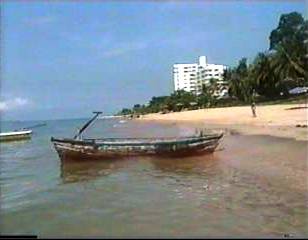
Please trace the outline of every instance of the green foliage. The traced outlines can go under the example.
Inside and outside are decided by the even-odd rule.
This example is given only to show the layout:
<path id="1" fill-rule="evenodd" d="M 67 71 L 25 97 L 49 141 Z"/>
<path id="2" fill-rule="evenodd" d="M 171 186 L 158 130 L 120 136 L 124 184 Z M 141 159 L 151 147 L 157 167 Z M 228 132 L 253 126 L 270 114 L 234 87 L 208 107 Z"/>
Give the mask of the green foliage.
<path id="1" fill-rule="evenodd" d="M 307 54 L 308 26 L 308 21 L 303 18 L 300 13 L 294 12 L 290 13 L 281 15 L 279 23 L 277 28 L 272 31 L 270 37 L 270 50 L 274 50 L 276 54 L 275 53 L 274 63 L 276 68 L 276 72 L 280 73 L 280 77 L 289 78 L 295 78 L 302 77 L 308 79 L 307 70 Z"/>
<path id="2" fill-rule="evenodd" d="M 237 98 L 241 101 L 247 102 L 251 101 L 251 95 L 253 90 L 255 86 L 255 82 L 253 80 L 251 66 L 247 66 L 247 60 L 246 58 L 242 58 L 239 62 L 238 66 L 233 69 L 227 70 L 229 71 L 225 73 L 225 79 L 228 83 L 229 87 L 229 95 Z"/>
<path id="3" fill-rule="evenodd" d="M 210 93 L 210 89 L 209 86 L 203 85 L 202 86 L 202 93 L 198 96 L 197 100 L 198 106 L 205 108 L 203 107 L 209 107 L 212 99 L 212 97 Z"/>
<path id="4" fill-rule="evenodd" d="M 122 115 L 128 115 L 132 114 L 132 110 L 130 109 L 125 108 L 123 109 L 122 110 L 119 114 Z"/>
<path id="5" fill-rule="evenodd" d="M 294 41 L 299 42 L 303 41 L 305 38 L 304 33 L 305 32 L 301 31 L 304 23 L 304 19 L 300 13 L 296 12 L 292 12 L 288 14 L 282 14 L 279 21 L 278 27 L 272 31 L 269 38 L 270 40 L 270 49 L 276 49 L 278 45 L 282 45 L 280 44 L 286 45 L 294 43 Z"/>
<path id="6" fill-rule="evenodd" d="M 307 85 L 307 81 L 308 77 L 307 72 L 308 67 L 307 62 L 307 51 L 308 23 L 300 14 L 296 12 L 281 15 L 278 27 L 271 32 L 270 39 L 270 52 L 259 53 L 254 60 L 252 64 L 248 66 L 245 57 L 239 62 L 238 66 L 225 72 L 225 78 L 229 83 L 229 91 L 230 95 L 235 97 L 242 101 L 249 102 L 251 99 L 253 89 L 255 89 L 258 94 L 264 96 L 269 99 L 272 98 L 276 98 L 279 96 L 288 96 L 288 89 L 300 85 Z"/>

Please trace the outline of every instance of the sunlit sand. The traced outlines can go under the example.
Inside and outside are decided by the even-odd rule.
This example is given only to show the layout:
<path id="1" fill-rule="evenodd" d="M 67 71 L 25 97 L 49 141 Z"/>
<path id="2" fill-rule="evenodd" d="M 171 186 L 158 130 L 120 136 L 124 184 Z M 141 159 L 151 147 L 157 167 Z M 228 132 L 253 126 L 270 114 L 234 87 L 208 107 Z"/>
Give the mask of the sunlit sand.
<path id="1" fill-rule="evenodd" d="M 253 117 L 250 106 L 231 107 L 202 109 L 164 114 L 157 113 L 141 116 L 141 120 L 171 121 L 182 122 L 191 122 L 196 124 L 200 124 L 205 127 L 211 128 L 224 127 L 234 129 L 246 134 L 264 134 L 283 137 L 290 137 L 302 140 L 308 140 L 307 121 L 307 104 L 281 104 L 279 105 L 273 105 L 257 106 L 256 111 L 257 117 Z"/>

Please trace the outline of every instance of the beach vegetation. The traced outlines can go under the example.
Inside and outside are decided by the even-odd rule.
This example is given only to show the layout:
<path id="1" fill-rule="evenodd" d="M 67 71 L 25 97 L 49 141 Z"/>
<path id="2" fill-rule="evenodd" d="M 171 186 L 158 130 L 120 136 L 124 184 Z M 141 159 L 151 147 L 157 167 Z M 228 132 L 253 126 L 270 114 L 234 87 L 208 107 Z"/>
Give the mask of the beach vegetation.
<path id="1" fill-rule="evenodd" d="M 197 95 L 181 90 L 173 92 L 170 96 L 152 97 L 147 106 L 143 105 L 137 104 L 131 109 L 124 108 L 119 114 L 123 115 L 135 113 L 141 114 L 161 112 L 163 113 L 193 109 L 226 106 L 230 106 L 250 104 L 252 101 L 267 102 L 290 98 L 289 90 L 295 87 L 308 87 L 308 23 L 298 11 L 285 14 L 281 14 L 277 27 L 270 32 L 269 39 L 269 45 L 268 50 L 258 53 L 252 62 L 249 64 L 246 57 L 241 58 L 236 67 L 225 69 L 223 77 L 228 89 L 229 98 L 225 99 L 216 99 L 215 94 L 220 87 L 215 79 L 211 79 L 208 84 L 202 86 L 201 94 Z"/>

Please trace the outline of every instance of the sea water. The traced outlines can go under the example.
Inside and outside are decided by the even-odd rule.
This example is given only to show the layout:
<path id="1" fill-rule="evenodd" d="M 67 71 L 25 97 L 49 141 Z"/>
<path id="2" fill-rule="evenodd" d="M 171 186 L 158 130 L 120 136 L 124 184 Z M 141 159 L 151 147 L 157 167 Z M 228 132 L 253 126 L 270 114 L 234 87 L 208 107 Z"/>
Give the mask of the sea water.
<path id="1" fill-rule="evenodd" d="M 1 143 L 0 147 L 1 153 L 0 177 L 1 191 L 1 213 L 0 226 L 1 234 L 26 234 L 50 237 L 197 237 L 222 237 L 307 236 L 307 142 L 263 136 L 246 136 L 226 133 L 215 153 L 195 157 L 175 158 L 145 157 L 133 157 L 122 159 L 82 162 L 61 162 L 50 140 L 51 136 L 56 137 L 73 137 L 86 119 L 45 121 L 48 125 L 34 129 L 31 140 Z M 100 119 L 84 133 L 84 137 L 142 137 L 187 136 L 196 132 L 192 124 L 161 124 L 153 122 L 129 121 L 124 122 L 117 119 Z M 1 131 L 12 130 L 41 123 L 39 122 L 2 122 Z"/>

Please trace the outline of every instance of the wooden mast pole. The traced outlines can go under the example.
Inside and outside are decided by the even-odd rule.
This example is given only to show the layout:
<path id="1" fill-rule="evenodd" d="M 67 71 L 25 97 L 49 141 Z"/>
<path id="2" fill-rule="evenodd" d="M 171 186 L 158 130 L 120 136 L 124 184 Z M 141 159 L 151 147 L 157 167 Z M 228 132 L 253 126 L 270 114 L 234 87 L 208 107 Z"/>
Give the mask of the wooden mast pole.
<path id="1" fill-rule="evenodd" d="M 74 137 L 74 139 L 75 139 L 79 138 L 82 132 L 84 132 L 87 127 L 101 114 L 103 113 L 101 112 L 92 112 L 96 115 L 92 118 L 85 124 L 84 125 L 78 132 Z"/>

